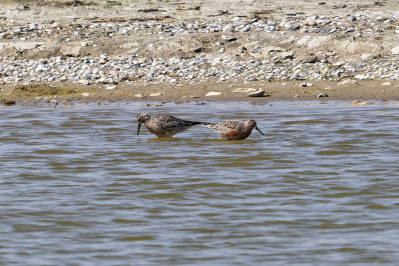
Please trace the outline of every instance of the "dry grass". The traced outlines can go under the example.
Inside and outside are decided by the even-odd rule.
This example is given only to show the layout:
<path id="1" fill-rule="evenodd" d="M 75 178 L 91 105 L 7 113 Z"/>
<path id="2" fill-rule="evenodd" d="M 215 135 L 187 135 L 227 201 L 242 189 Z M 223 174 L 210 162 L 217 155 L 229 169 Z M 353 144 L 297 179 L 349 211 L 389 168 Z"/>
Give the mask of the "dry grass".
<path id="1" fill-rule="evenodd" d="M 27 85 L 17 86 L 14 90 L 10 96 L 13 98 L 31 98 L 39 96 L 55 96 L 55 95 L 59 96 L 75 94 L 77 93 L 77 90 L 73 88 L 68 88 L 54 87 L 46 85 L 30 84 L 31 85 Z"/>

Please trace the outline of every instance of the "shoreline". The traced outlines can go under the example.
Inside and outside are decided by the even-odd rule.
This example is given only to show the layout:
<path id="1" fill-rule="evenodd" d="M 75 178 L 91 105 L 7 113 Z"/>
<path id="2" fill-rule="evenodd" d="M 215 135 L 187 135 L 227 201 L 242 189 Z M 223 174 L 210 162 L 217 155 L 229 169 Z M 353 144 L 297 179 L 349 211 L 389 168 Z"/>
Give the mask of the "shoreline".
<path id="1" fill-rule="evenodd" d="M 239 84 L 232 82 L 211 82 L 186 86 L 182 85 L 178 86 L 167 84 L 132 85 L 127 83 L 114 85 L 85 85 L 69 83 L 54 84 L 40 83 L 31 83 L 24 85 L 15 85 L 1 86 L 0 99 L 7 101 L 14 101 L 18 104 L 36 102 L 50 102 L 54 103 L 79 102 L 133 101 L 146 102 L 170 102 L 174 101 L 178 103 L 194 101 L 246 102 L 299 101 L 311 101 L 315 100 L 332 101 L 399 101 L 399 82 L 389 82 L 385 80 L 372 80 L 370 81 L 357 81 L 350 85 L 341 85 L 337 82 L 300 82 L 296 81 L 278 82 L 254 82 L 243 84 Z M 249 89 L 256 90 L 261 89 L 266 92 L 264 97 L 249 97 Z M 211 96 L 206 95 L 214 92 L 221 93 L 221 95 Z M 300 84 L 305 84 L 309 87 L 304 87 Z M 349 78 L 347 82 L 354 82 Z M 234 92 L 238 90 L 244 92 Z"/>

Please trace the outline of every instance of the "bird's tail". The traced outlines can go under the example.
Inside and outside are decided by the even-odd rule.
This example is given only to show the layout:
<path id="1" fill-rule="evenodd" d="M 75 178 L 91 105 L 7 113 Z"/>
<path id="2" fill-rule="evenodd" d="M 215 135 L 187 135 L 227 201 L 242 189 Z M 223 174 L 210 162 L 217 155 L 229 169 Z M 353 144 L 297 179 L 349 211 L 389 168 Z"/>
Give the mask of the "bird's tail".
<path id="1" fill-rule="evenodd" d="M 191 125 L 193 126 L 196 125 L 203 124 L 201 125 L 209 124 L 211 123 L 205 122 L 191 121 L 185 121 L 187 122 Z"/>
<path id="2" fill-rule="evenodd" d="M 211 126 L 215 124 L 213 123 L 205 122 L 201 122 L 202 125 L 206 127 L 210 127 Z"/>

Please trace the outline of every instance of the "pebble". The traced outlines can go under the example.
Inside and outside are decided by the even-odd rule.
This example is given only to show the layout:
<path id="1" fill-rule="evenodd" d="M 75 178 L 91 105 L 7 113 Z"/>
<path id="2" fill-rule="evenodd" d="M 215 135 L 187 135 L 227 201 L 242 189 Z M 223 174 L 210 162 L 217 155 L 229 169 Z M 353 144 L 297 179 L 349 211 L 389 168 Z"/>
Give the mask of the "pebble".
<path id="1" fill-rule="evenodd" d="M 253 92 L 247 95 L 250 97 L 263 97 L 265 93 L 265 91 L 261 89 L 258 90 L 260 91 Z"/>
<path id="2" fill-rule="evenodd" d="M 28 30 L 31 31 L 38 30 L 38 24 L 36 23 L 31 23 L 29 26 Z"/>
<path id="3" fill-rule="evenodd" d="M 360 80 L 364 80 L 369 78 L 368 75 L 360 74 L 358 75 L 356 75 L 353 77 Z"/>
<path id="4" fill-rule="evenodd" d="M 105 89 L 108 90 L 113 90 L 117 88 L 118 87 L 114 85 L 112 86 L 106 86 Z"/>
<path id="5" fill-rule="evenodd" d="M 314 85 L 311 83 L 301 83 L 300 86 L 303 87 L 311 87 Z"/>
<path id="6" fill-rule="evenodd" d="M 221 92 L 209 92 L 205 95 L 208 96 L 219 96 L 224 94 Z"/>
<path id="7" fill-rule="evenodd" d="M 38 60 L 17 59 L 10 57 L 0 57 L 0 83 L 8 84 L 32 82 L 75 82 L 87 85 L 96 84 L 108 84 L 107 90 L 112 90 L 127 77 L 131 78 L 133 85 L 137 82 L 181 84 L 186 83 L 196 84 L 213 80 L 219 82 L 225 81 L 246 82 L 261 80 L 280 81 L 294 80 L 327 81 L 341 81 L 340 85 L 350 85 L 357 80 L 374 79 L 399 80 L 399 63 L 395 60 L 377 61 L 380 55 L 375 52 L 365 52 L 356 60 L 336 57 L 332 52 L 309 55 L 303 58 L 289 50 L 283 48 L 290 44 L 316 49 L 335 39 L 329 35 L 338 34 L 348 38 L 349 42 L 343 39 L 342 46 L 356 50 L 356 42 L 352 41 L 355 36 L 372 36 L 385 30 L 395 30 L 394 20 L 399 16 L 397 12 L 391 17 L 373 16 L 350 14 L 334 17 L 318 14 L 307 17 L 279 17 L 262 20 L 237 16 L 231 19 L 218 19 L 214 21 L 191 20 L 186 24 L 175 22 L 167 25 L 160 21 L 117 23 L 103 23 L 91 22 L 83 27 L 76 24 L 66 25 L 56 22 L 48 24 L 36 21 L 19 25 L 14 19 L 1 26 L 0 38 L 9 39 L 24 37 L 26 41 L 20 43 L 23 50 L 35 49 L 43 44 L 31 44 L 45 35 L 61 36 L 70 48 L 64 57 L 57 56 Z M 219 39 L 210 45 L 216 47 L 215 52 L 204 52 L 202 48 L 192 52 L 195 57 L 181 57 L 161 58 L 152 53 L 162 49 L 161 42 L 141 45 L 139 50 L 152 55 L 147 57 L 131 54 L 123 56 L 103 55 L 97 57 L 89 56 L 79 56 L 83 47 L 94 46 L 93 42 L 86 38 L 92 36 L 117 37 L 126 38 L 126 35 L 138 36 L 150 33 L 162 33 L 163 40 L 188 36 L 196 36 L 202 33 L 214 34 Z M 230 42 L 249 40 L 252 33 L 267 34 L 271 39 L 295 32 L 280 45 L 264 46 L 256 41 L 245 43 L 245 46 L 239 46 L 237 54 L 228 54 Z M 394 55 L 399 54 L 399 46 L 386 48 L 387 53 Z M 307 82 L 300 85 L 309 88 L 313 83 Z M 359 41 L 359 48 L 368 48 Z M 347 81 L 350 76 L 355 78 Z M 379 49 L 368 49 L 374 51 Z"/>
<path id="8" fill-rule="evenodd" d="M 160 96 L 164 94 L 164 92 L 156 92 L 158 93 L 154 93 L 150 94 L 150 97 L 155 97 Z"/>

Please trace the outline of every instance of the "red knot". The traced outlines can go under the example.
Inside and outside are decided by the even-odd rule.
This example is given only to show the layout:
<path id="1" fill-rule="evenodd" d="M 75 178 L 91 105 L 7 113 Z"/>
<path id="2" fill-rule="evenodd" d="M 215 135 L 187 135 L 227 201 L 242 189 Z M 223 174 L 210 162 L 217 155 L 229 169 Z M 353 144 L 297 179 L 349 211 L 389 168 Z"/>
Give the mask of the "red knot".
<path id="1" fill-rule="evenodd" d="M 150 115 L 146 113 L 142 112 L 137 117 L 137 121 L 139 122 L 138 126 L 137 135 L 139 135 L 140 128 L 142 123 L 143 123 L 149 131 L 159 137 L 170 137 L 178 133 L 184 132 L 186 130 L 195 125 L 202 124 L 204 123 L 200 122 L 196 122 L 184 120 L 173 116 L 164 114 L 158 115 Z"/>
<path id="2" fill-rule="evenodd" d="M 222 136 L 223 139 L 228 140 L 242 140 L 247 138 L 251 133 L 254 128 L 258 131 L 263 135 L 264 135 L 258 127 L 256 121 L 252 120 L 242 121 L 234 120 L 236 121 L 225 121 L 217 123 L 203 123 L 203 125 L 214 130 L 217 133 Z"/>

